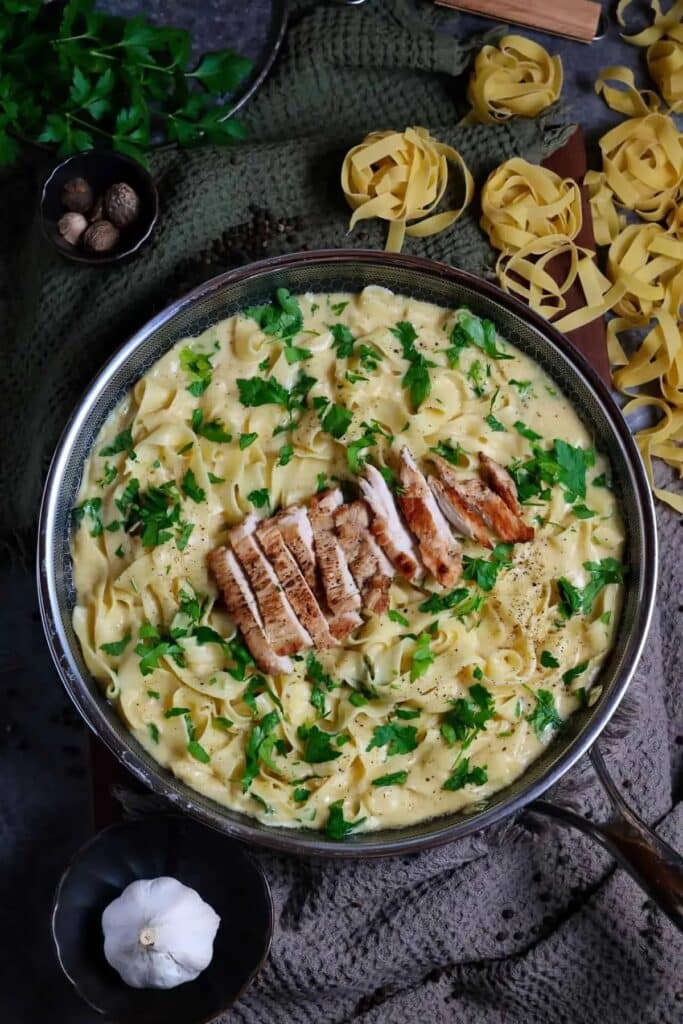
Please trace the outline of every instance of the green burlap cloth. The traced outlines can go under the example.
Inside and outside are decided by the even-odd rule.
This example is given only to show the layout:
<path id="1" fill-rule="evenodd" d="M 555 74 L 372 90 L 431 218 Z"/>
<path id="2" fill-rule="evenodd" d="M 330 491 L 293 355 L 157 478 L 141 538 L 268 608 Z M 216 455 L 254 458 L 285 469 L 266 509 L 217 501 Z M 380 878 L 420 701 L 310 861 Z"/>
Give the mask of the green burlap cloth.
<path id="1" fill-rule="evenodd" d="M 409 0 L 371 0 L 360 9 L 298 3 L 279 66 L 246 112 L 251 141 L 240 148 L 156 153 L 152 162 L 162 202 L 154 243 L 130 265 L 94 271 L 65 263 L 44 242 L 34 218 L 34 180 L 23 168 L 0 186 L 0 315 L 5 348 L 0 481 L 3 532 L 28 536 L 36 517 L 43 472 L 60 430 L 87 382 L 108 355 L 135 329 L 188 287 L 233 265 L 302 247 L 383 246 L 384 226 L 370 223 L 348 236 L 348 215 L 338 184 L 342 153 L 368 130 L 420 124 L 461 151 L 479 184 L 495 165 L 514 154 L 539 161 L 562 141 L 567 131 L 552 116 L 495 127 L 457 126 L 465 88 L 461 76 L 477 43 L 435 31 L 437 17 L 430 4 Z M 488 833 L 431 852 L 379 862 L 340 864 L 260 855 L 273 887 L 277 920 L 272 952 L 261 976 L 224 1021 L 257 1024 L 413 1024 L 421 1020 L 437 1024 L 680 1023 L 683 1006 L 680 938 L 606 856 L 584 838 L 550 828 L 536 833 L 518 823 L 497 834 Z M 625 716 L 604 746 L 619 785 L 631 785 L 638 809 L 651 822 L 669 814 L 661 831 L 671 841 L 681 843 L 683 813 L 671 810 L 676 728 L 683 702 L 678 670 L 683 628 L 679 607 L 683 583 L 674 516 L 661 509 L 659 523 L 663 555 L 662 602 L 634 688 L 637 715 Z M 455 227 L 431 239 L 406 243 L 406 249 L 485 274 L 493 260 L 472 209 Z M 598 815 L 605 809 L 589 777 L 575 773 L 564 789 L 582 811 Z"/>

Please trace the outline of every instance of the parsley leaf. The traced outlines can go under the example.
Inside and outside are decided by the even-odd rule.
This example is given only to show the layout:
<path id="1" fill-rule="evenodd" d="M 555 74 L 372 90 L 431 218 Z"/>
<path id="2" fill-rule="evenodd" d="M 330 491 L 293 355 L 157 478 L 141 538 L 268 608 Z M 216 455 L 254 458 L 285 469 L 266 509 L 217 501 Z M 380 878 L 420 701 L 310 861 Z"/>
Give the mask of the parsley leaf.
<path id="1" fill-rule="evenodd" d="M 563 725 L 563 721 L 555 705 L 551 691 L 540 689 L 535 693 L 536 703 L 533 712 L 526 716 L 526 720 L 531 724 L 537 737 L 541 740 L 548 729 L 558 729 Z"/>
<path id="2" fill-rule="evenodd" d="M 582 597 L 582 609 L 585 614 L 589 614 L 599 593 L 606 585 L 623 582 L 625 571 L 625 567 L 616 559 L 609 557 L 603 559 L 599 562 L 586 561 L 582 566 L 591 573 L 591 580 L 584 589 Z"/>
<path id="3" fill-rule="evenodd" d="M 175 484 L 171 481 L 157 487 L 151 487 L 145 492 L 139 492 L 139 481 L 135 480 L 130 481 L 122 495 L 115 501 L 121 512 L 127 515 L 125 530 L 130 534 L 141 524 L 143 528 L 141 540 L 144 547 L 154 547 L 171 539 L 172 535 L 169 529 L 179 523 L 180 515 L 180 504 Z"/>
<path id="4" fill-rule="evenodd" d="M 496 330 L 494 324 L 489 320 L 483 320 L 471 315 L 466 315 L 461 317 L 459 325 L 469 342 L 482 350 L 487 357 L 496 360 L 507 360 L 515 358 L 503 350 L 498 348 L 496 342 Z"/>
<path id="5" fill-rule="evenodd" d="M 463 579 L 476 581 L 482 590 L 489 592 L 494 588 L 500 569 L 511 563 L 512 544 L 506 543 L 500 543 L 495 546 L 489 560 L 464 555 L 463 562 L 464 568 Z"/>
<path id="6" fill-rule="evenodd" d="M 329 329 L 333 338 L 333 347 L 336 351 L 339 358 L 348 358 L 352 356 L 354 352 L 355 337 L 347 326 L 342 324 L 330 325 Z"/>
<path id="7" fill-rule="evenodd" d="M 374 786 L 381 787 L 395 785 L 403 785 L 407 780 L 409 771 L 403 770 L 381 776 L 372 780 L 372 785 Z"/>
<path id="8" fill-rule="evenodd" d="M 390 331 L 401 343 L 403 358 L 411 363 L 402 380 L 402 386 L 409 390 L 413 406 L 417 410 L 431 392 L 431 384 L 428 369 L 437 365 L 416 350 L 415 345 L 418 336 L 412 323 L 403 321 L 396 324 Z"/>
<path id="9" fill-rule="evenodd" d="M 541 666 L 548 668 L 559 668 L 560 663 L 549 651 L 545 650 L 541 652 L 540 661 Z"/>
<path id="10" fill-rule="evenodd" d="M 589 661 L 584 661 L 563 673 L 562 678 L 564 683 L 568 686 L 579 676 L 585 672 L 588 667 Z"/>
<path id="11" fill-rule="evenodd" d="M 183 493 L 196 503 L 200 503 L 206 500 L 206 492 L 198 484 L 192 470 L 188 469 L 185 474 L 182 481 L 181 486 Z"/>
<path id="12" fill-rule="evenodd" d="M 486 766 L 475 766 L 470 770 L 469 758 L 463 758 L 456 765 L 452 773 L 443 784 L 442 789 L 450 791 L 457 791 L 469 784 L 480 786 L 484 784 L 488 781 L 487 769 Z"/>
<path id="13" fill-rule="evenodd" d="M 271 760 L 271 753 L 275 743 L 275 739 L 272 734 L 277 726 L 279 720 L 277 712 L 273 711 L 267 714 L 255 725 L 251 728 L 245 748 L 245 767 L 241 782 L 242 793 L 247 793 L 253 781 L 259 773 L 261 761 L 268 765 Z"/>
<path id="14" fill-rule="evenodd" d="M 364 465 L 367 457 L 361 454 L 366 449 L 376 445 L 376 440 L 377 430 L 371 427 L 366 427 L 365 433 L 360 437 L 350 442 L 347 446 L 346 452 L 349 469 L 356 475 L 360 473 L 363 465 Z"/>
<path id="15" fill-rule="evenodd" d="M 349 305 L 349 300 L 345 300 L 338 303 L 332 304 L 330 306 L 331 311 L 336 315 L 341 315 L 346 307 Z M 310 311 L 313 312 L 313 309 Z"/>
<path id="16" fill-rule="evenodd" d="M 95 497 L 84 500 L 80 505 L 75 507 L 72 511 L 73 520 L 75 525 L 79 525 L 87 515 L 91 522 L 90 533 L 90 537 L 97 537 L 101 535 L 103 531 L 103 526 L 101 518 L 102 500 L 100 497 Z"/>
<path id="17" fill-rule="evenodd" d="M 541 439 L 541 435 L 536 432 L 527 426 L 521 421 L 517 419 L 513 425 L 519 434 L 531 441 L 536 441 Z"/>
<path id="18" fill-rule="evenodd" d="M 487 374 L 480 360 L 477 359 L 472 362 L 466 374 L 467 379 L 470 381 L 474 394 L 478 397 L 483 397 L 486 392 L 485 385 L 485 378 Z"/>
<path id="19" fill-rule="evenodd" d="M 304 741 L 303 760 L 309 763 L 320 763 L 336 759 L 342 754 L 339 750 L 334 750 L 330 743 L 335 735 L 323 731 L 314 725 L 299 725 L 297 732 L 298 737 Z"/>
<path id="20" fill-rule="evenodd" d="M 582 603 L 582 594 L 580 589 L 575 587 L 567 578 L 563 577 L 557 581 L 557 585 L 560 598 L 559 610 L 564 618 L 569 618 L 574 614 L 580 611 Z"/>
<path id="21" fill-rule="evenodd" d="M 120 641 L 116 641 L 105 643 L 100 645 L 100 649 L 109 655 L 117 657 L 121 656 L 131 640 L 131 635 L 129 631 Z"/>
<path id="22" fill-rule="evenodd" d="M 101 456 L 112 456 L 124 452 L 130 453 L 133 449 L 132 428 L 128 427 L 116 435 L 112 442 L 101 449 L 98 454 Z"/>
<path id="23" fill-rule="evenodd" d="M 390 621 L 394 622 L 405 627 L 409 627 L 410 623 L 407 617 L 402 614 L 394 609 L 390 609 L 387 614 Z"/>
<path id="24" fill-rule="evenodd" d="M 442 715 L 441 733 L 446 742 L 451 745 L 457 742 L 461 742 L 463 750 L 470 745 L 475 736 L 486 727 L 486 723 L 493 718 L 495 711 L 495 703 L 491 694 L 481 683 L 475 683 L 469 689 L 469 694 L 467 698 L 458 698 L 452 701 L 452 707 Z"/>
<path id="25" fill-rule="evenodd" d="M 452 327 L 449 339 L 450 345 L 446 350 L 446 355 L 450 368 L 453 369 L 459 366 L 460 355 L 463 349 L 470 346 L 470 340 L 459 322 Z"/>
<path id="26" fill-rule="evenodd" d="M 158 744 L 160 739 L 160 735 L 158 727 L 153 723 L 148 723 L 147 727 L 151 740 L 156 744 Z"/>
<path id="27" fill-rule="evenodd" d="M 495 432 L 505 432 L 506 430 L 505 426 L 491 413 L 490 413 L 484 418 L 489 427 Z"/>
<path id="28" fill-rule="evenodd" d="M 361 344 L 358 351 L 361 366 L 366 370 L 371 372 L 376 370 L 378 365 L 384 358 L 382 353 L 376 348 L 365 344 Z"/>
<path id="29" fill-rule="evenodd" d="M 255 489 L 247 495 L 247 500 L 251 502 L 256 508 L 262 508 L 270 505 L 270 497 L 268 488 Z"/>
<path id="30" fill-rule="evenodd" d="M 161 658 L 170 657 L 180 666 L 185 665 L 183 648 L 171 639 L 162 638 L 156 629 L 148 624 L 143 624 L 139 631 L 140 642 L 135 646 L 135 652 L 140 659 L 139 666 L 142 676 L 150 674 L 160 665 Z"/>
<path id="31" fill-rule="evenodd" d="M 335 438 L 339 439 L 344 436 L 353 418 L 353 414 L 342 405 L 335 403 L 328 406 L 327 410 L 322 417 L 321 424 L 324 430 Z"/>
<path id="32" fill-rule="evenodd" d="M 439 441 L 436 445 L 429 450 L 439 455 L 453 465 L 458 465 L 461 457 L 465 453 L 462 447 L 458 442 L 454 447 L 449 441 Z"/>
<path id="33" fill-rule="evenodd" d="M 192 430 L 198 435 L 203 437 L 210 441 L 217 443 L 229 443 L 232 439 L 232 435 L 225 430 L 223 423 L 219 420 L 204 422 L 202 410 L 196 408 L 193 413 L 191 423 Z"/>
<path id="34" fill-rule="evenodd" d="M 600 488 L 611 489 L 611 484 L 607 477 L 606 473 L 603 473 L 593 479 L 592 481 L 592 485 Z"/>
<path id="35" fill-rule="evenodd" d="M 244 450 L 250 446 L 258 437 L 258 432 L 252 432 L 250 433 L 241 433 L 239 439 L 239 449 Z"/>
<path id="36" fill-rule="evenodd" d="M 277 404 L 287 409 L 289 398 L 289 392 L 281 383 L 274 378 L 264 378 L 255 377 L 246 379 L 237 379 L 240 400 L 244 406 L 252 407 L 270 404 Z"/>
<path id="37" fill-rule="evenodd" d="M 516 388 L 521 397 L 534 397 L 534 393 L 532 383 L 530 380 L 519 381 L 511 378 L 508 383 L 512 386 Z"/>
<path id="38" fill-rule="evenodd" d="M 417 728 L 413 726 L 405 726 L 394 723 L 388 723 L 374 728 L 372 739 L 366 748 L 366 751 L 387 746 L 387 756 L 398 755 L 408 753 L 415 749 L 418 745 L 417 734 Z"/>
<path id="39" fill-rule="evenodd" d="M 576 517 L 583 520 L 595 517 L 596 513 L 595 511 L 590 509 L 584 504 L 576 504 L 571 508 Z"/>
<path id="40" fill-rule="evenodd" d="M 268 335 L 276 335 L 285 341 L 290 340 L 303 329 L 303 315 L 297 299 L 285 288 L 277 288 L 272 304 L 255 307 L 250 307 L 244 311 L 246 316 L 256 321 L 264 333 Z"/>
<path id="41" fill-rule="evenodd" d="M 423 675 L 433 663 L 437 656 L 431 649 L 430 645 L 431 637 L 429 633 L 425 632 L 418 635 L 412 654 L 410 672 L 410 681 L 413 682 Z"/>
<path id="42" fill-rule="evenodd" d="M 186 389 L 195 397 L 200 397 L 206 390 L 211 382 L 212 374 L 211 354 L 196 352 L 187 347 L 180 351 L 180 366 L 189 376 L 191 382 Z"/>
<path id="43" fill-rule="evenodd" d="M 354 822 L 345 821 L 343 813 L 343 800 L 340 799 L 330 804 L 329 811 L 329 816 L 325 831 L 330 838 L 337 839 L 341 839 L 365 822 L 365 817 L 358 819 Z"/>

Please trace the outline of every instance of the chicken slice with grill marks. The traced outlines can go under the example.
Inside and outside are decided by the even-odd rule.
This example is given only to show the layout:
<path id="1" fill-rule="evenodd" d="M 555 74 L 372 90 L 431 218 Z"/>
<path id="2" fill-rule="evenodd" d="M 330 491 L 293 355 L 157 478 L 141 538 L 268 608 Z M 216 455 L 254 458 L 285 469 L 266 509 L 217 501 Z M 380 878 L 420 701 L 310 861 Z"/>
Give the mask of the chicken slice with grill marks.
<path id="1" fill-rule="evenodd" d="M 229 532 L 230 543 L 254 591 L 262 617 L 267 637 L 275 653 L 279 655 L 290 655 L 312 644 L 311 637 L 299 622 L 272 567 L 257 542 L 254 533 L 259 520 L 255 515 L 250 515 L 238 526 L 232 528 Z"/>
<path id="2" fill-rule="evenodd" d="M 270 675 L 288 674 L 292 672 L 293 666 L 289 658 L 276 655 L 272 650 L 264 629 L 261 615 L 253 593 L 232 551 L 225 547 L 220 547 L 210 552 L 208 558 L 209 564 L 221 590 L 228 612 L 241 632 L 245 642 L 260 671 Z"/>
<path id="3" fill-rule="evenodd" d="M 334 513 L 343 503 L 342 493 L 338 487 L 315 496 L 307 508 L 313 532 L 315 552 L 328 607 L 332 616 L 360 610 L 361 605 L 361 597 L 350 570 L 344 552 L 335 532 Z"/>
<path id="4" fill-rule="evenodd" d="M 492 544 L 484 521 L 479 514 L 471 509 L 457 487 L 450 486 L 449 484 L 430 475 L 428 482 L 444 515 L 458 533 L 467 538 L 475 540 L 481 545 L 487 548 L 491 548 Z"/>
<path id="5" fill-rule="evenodd" d="M 522 511 L 518 498 L 515 482 L 506 469 L 500 464 L 482 452 L 479 452 L 479 460 L 481 473 L 484 481 L 505 503 L 516 516 L 521 517 Z"/>
<path id="6" fill-rule="evenodd" d="M 404 446 L 400 452 L 399 471 L 399 482 L 401 487 L 398 502 L 405 519 L 418 542 L 421 557 L 427 569 L 443 587 L 451 587 L 459 580 L 462 569 L 461 549 L 436 501 L 435 497 L 408 448 Z"/>
<path id="7" fill-rule="evenodd" d="M 260 544 L 271 563 L 295 614 L 304 628 L 309 634 L 315 647 L 322 650 L 336 645 L 336 641 L 317 601 L 286 543 L 276 521 L 270 519 L 264 521 L 257 527 L 256 535 Z"/>
<path id="8" fill-rule="evenodd" d="M 412 538 L 401 519 L 390 490 L 380 472 L 373 465 L 366 465 L 363 478 L 359 481 L 361 491 L 372 512 L 371 530 L 378 543 L 400 574 L 410 581 L 420 581 L 425 574 Z"/>
<path id="9" fill-rule="evenodd" d="M 362 624 L 363 620 L 360 614 L 356 610 L 339 613 L 328 619 L 330 632 L 337 641 L 343 641 L 356 629 Z"/>
<path id="10" fill-rule="evenodd" d="M 433 461 L 442 480 L 446 486 L 454 491 L 473 513 L 480 516 L 493 533 L 505 542 L 525 542 L 534 538 L 534 530 L 526 525 L 520 516 L 516 515 L 500 497 L 480 480 L 473 479 L 464 482 L 458 479 L 451 466 L 439 456 L 434 456 Z"/>
<path id="11" fill-rule="evenodd" d="M 298 505 L 294 505 L 277 514 L 273 520 L 295 560 L 310 589 L 314 595 L 321 596 L 320 586 L 316 572 L 316 561 L 312 527 L 305 507 Z"/>
<path id="12" fill-rule="evenodd" d="M 365 502 L 360 500 L 341 505 L 335 512 L 334 518 L 338 536 L 348 562 L 353 577 L 361 593 L 363 607 L 374 613 L 381 614 L 389 609 L 389 592 L 394 573 L 393 567 L 384 554 L 370 532 L 369 526 L 370 522 L 369 511 Z"/>

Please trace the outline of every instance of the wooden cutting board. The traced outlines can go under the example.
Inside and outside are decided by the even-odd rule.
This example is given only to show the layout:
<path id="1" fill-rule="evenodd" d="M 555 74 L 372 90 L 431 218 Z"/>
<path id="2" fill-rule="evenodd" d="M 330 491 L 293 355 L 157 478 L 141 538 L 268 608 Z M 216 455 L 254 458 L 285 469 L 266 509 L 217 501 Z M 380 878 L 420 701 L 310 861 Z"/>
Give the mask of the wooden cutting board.
<path id="1" fill-rule="evenodd" d="M 98 830 L 120 819 L 122 809 L 111 793 L 114 786 L 141 789 L 136 781 L 118 762 L 98 738 L 90 736 L 90 755 L 93 819 L 94 827 Z M 610 377 L 606 346 L 605 318 L 601 318 L 567 335 L 608 384 Z M 580 183 L 587 169 L 586 149 L 581 128 L 577 129 L 568 142 L 545 161 L 544 165 L 563 177 L 571 177 Z M 594 249 L 594 234 L 586 191 L 582 186 L 583 216 L 583 227 L 577 238 L 577 243 L 590 249 Z M 568 312 L 580 307 L 584 302 L 580 286 L 576 285 L 567 295 Z"/>

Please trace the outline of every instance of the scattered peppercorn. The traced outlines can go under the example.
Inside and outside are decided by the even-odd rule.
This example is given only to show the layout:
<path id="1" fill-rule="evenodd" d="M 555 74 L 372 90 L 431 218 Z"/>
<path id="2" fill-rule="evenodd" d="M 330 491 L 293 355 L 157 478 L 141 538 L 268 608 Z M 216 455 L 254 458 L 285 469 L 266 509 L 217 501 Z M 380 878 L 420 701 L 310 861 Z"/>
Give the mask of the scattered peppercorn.
<path id="1" fill-rule="evenodd" d="M 75 178 L 69 180 L 64 184 L 61 195 L 61 200 L 63 205 L 67 210 L 83 214 L 87 212 L 93 205 L 94 197 L 92 189 L 88 181 L 83 178 Z"/>
<path id="2" fill-rule="evenodd" d="M 104 253 L 109 251 L 114 248 L 119 239 L 120 233 L 118 228 L 113 224 L 106 220 L 99 220 L 88 227 L 83 236 L 83 243 L 86 248 L 94 253 Z"/>
<path id="3" fill-rule="evenodd" d="M 113 224 L 120 228 L 127 227 L 137 219 L 139 213 L 140 203 L 137 193 L 127 183 L 114 183 L 107 191 L 105 197 L 105 207 L 107 215 Z"/>
<path id="4" fill-rule="evenodd" d="M 88 222 L 83 214 L 71 211 L 62 216 L 57 223 L 57 227 L 60 234 L 65 241 L 72 245 L 76 245 L 88 227 Z"/>

